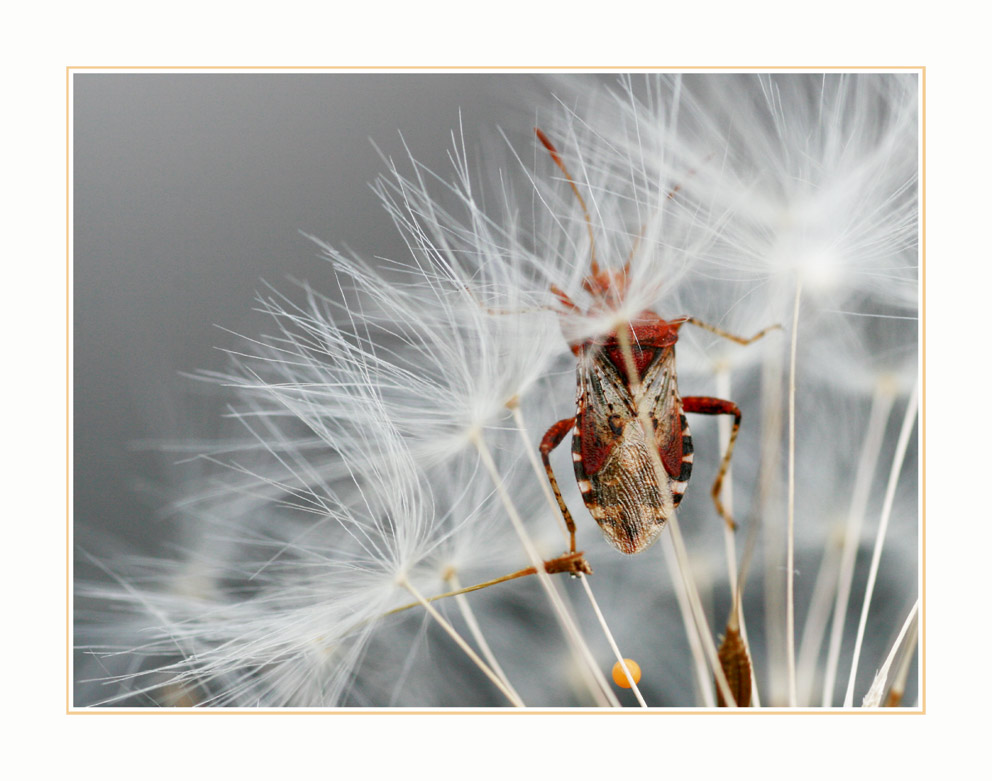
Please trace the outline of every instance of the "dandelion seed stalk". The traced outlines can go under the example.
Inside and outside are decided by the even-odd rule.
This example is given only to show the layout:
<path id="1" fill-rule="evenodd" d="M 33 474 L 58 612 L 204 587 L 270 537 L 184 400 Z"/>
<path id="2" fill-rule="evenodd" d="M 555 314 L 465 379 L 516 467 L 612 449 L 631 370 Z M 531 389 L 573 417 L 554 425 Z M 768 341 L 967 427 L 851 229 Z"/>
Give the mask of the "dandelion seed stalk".
<path id="1" fill-rule="evenodd" d="M 786 649 L 788 684 L 788 705 L 795 708 L 797 704 L 795 643 L 795 596 L 794 591 L 795 569 L 795 452 L 796 418 L 795 408 L 798 331 L 802 284 L 797 279 L 795 294 L 791 337 L 789 383 L 789 451 L 788 497 L 786 609 Z"/>
<path id="2" fill-rule="evenodd" d="M 898 652 L 902 646 L 907 633 L 915 623 L 919 606 L 919 599 L 917 599 L 906 618 L 894 643 L 882 666 L 878 671 L 872 685 L 863 700 L 862 707 L 879 707 L 891 666 Z M 912 657 L 907 652 L 906 657 Z"/>
<path id="3" fill-rule="evenodd" d="M 736 550 L 736 534 L 725 523 L 723 531 L 729 586 L 733 594 L 737 594 L 738 584 Z M 732 465 L 728 465 L 721 488 L 721 502 L 730 516 L 734 517 L 733 502 L 733 482 Z M 726 399 L 731 397 L 731 383 L 728 370 L 724 367 L 716 371 L 716 390 L 718 397 Z M 720 452 L 726 452 L 731 432 L 729 419 L 725 416 L 720 416 L 717 421 L 719 435 L 718 439 Z"/>
<path id="4" fill-rule="evenodd" d="M 843 542 L 839 571 L 834 581 L 828 583 L 836 588 L 833 609 L 833 618 L 823 686 L 822 706 L 828 707 L 832 702 L 848 605 L 854 577 L 855 561 L 861 535 L 862 526 L 879 455 L 884 439 L 884 433 L 895 398 L 889 383 L 879 383 L 875 390 L 864 440 L 858 462 L 857 477 L 852 496 Z M 815 639 L 813 624 L 810 641 L 812 646 L 818 647 L 819 643 Z M 813 603 L 818 605 L 820 592 L 814 588 Z M 825 597 L 829 595 L 829 591 L 825 591 Z"/>
<path id="5" fill-rule="evenodd" d="M 424 598 L 416 588 L 404 577 L 399 580 L 399 584 L 406 588 L 465 653 L 508 699 L 515 707 L 525 707 L 525 705 L 513 691 L 505 685 L 503 681 L 478 655 L 461 636 L 440 614 L 428 600 Z"/>
<path id="6" fill-rule="evenodd" d="M 909 632 L 902 645 L 902 655 L 896 670 L 892 676 L 892 682 L 885 703 L 885 707 L 896 707 L 901 704 L 910 667 L 917 651 L 919 631 L 919 600 L 916 601 L 915 611 Z"/>
<path id="7" fill-rule="evenodd" d="M 625 658 L 623 657 L 603 614 L 593 594 L 587 578 L 580 576 L 583 585 L 588 598 L 608 642 L 625 675 L 630 687 L 641 707 L 646 709 L 647 705 L 628 666 Z"/>
<path id="8" fill-rule="evenodd" d="M 723 700 L 731 707 L 736 707 L 736 703 L 720 661 L 717 648 L 708 626 L 695 584 L 690 575 L 688 556 L 673 507 L 669 507 L 670 514 L 668 520 L 681 576 L 685 584 L 686 593 L 699 636 Z M 633 354 L 628 325 L 622 324 L 616 331 L 627 374 L 630 379 L 631 394 L 637 409 L 637 415 L 645 442 L 653 442 L 654 429 L 645 407 L 641 402 L 641 383 Z M 647 447 L 655 472 L 656 479 L 660 485 L 667 485 L 668 477 L 658 451 L 652 447 Z"/>
<path id="9" fill-rule="evenodd" d="M 455 593 L 454 598 L 471 633 L 483 655 L 493 671 L 497 674 L 508 690 L 517 700 L 523 701 L 519 694 L 510 682 L 505 672 L 499 663 L 485 637 L 468 600 L 463 593 Z M 456 573 L 452 571 L 446 579 L 454 588 L 456 592 L 461 590 Z"/>
<path id="10" fill-rule="evenodd" d="M 496 468 L 489 450 L 481 434 L 473 432 L 472 439 L 489 474 L 514 528 L 535 568 L 539 580 L 554 608 L 559 621 L 582 662 L 580 668 L 592 675 L 586 676 L 591 692 L 601 704 L 608 704 L 614 707 L 619 707 L 619 703 L 598 666 L 584 639 L 550 579 L 541 566 L 541 560 L 518 512 L 503 483 L 503 479 Z"/>
<path id="11" fill-rule="evenodd" d="M 684 578 L 673 575 L 680 570 L 680 562 L 670 535 L 662 535 L 661 544 L 667 570 L 672 576 L 673 590 L 677 600 L 686 636 L 690 649 L 695 682 L 699 698 L 704 706 L 709 708 L 717 707 L 708 670 L 708 662 L 700 634 L 696 627 L 693 611 L 690 605 Z"/>
<path id="12" fill-rule="evenodd" d="M 527 435 L 527 428 L 517 402 L 510 406 L 518 430 L 523 441 L 532 467 L 541 486 L 544 494 L 551 508 L 553 516 L 559 520 L 566 542 L 570 539 L 558 506 L 547 481 L 543 470 L 537 460 L 536 454 Z M 628 669 L 625 660 L 599 607 L 587 578 L 580 573 L 575 574 L 581 580 L 584 590 L 618 662 L 623 669 L 632 690 L 642 707 L 647 707 L 638 687 Z"/>
<path id="13" fill-rule="evenodd" d="M 910 396 L 895 451 L 874 546 L 855 644 L 851 668 L 844 701 L 844 707 L 851 707 L 853 700 L 853 692 L 867 621 L 868 614 L 875 585 L 886 534 L 891 516 L 896 487 L 908 446 L 910 435 L 915 425 L 919 398 L 919 385 L 916 384 Z"/>

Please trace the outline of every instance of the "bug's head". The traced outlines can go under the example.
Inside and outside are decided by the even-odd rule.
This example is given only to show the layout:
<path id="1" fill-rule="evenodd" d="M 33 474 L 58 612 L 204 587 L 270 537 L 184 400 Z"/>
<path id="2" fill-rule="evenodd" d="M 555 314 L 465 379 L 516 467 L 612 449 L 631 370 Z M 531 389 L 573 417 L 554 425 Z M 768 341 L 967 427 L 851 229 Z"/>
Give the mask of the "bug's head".
<path id="1" fill-rule="evenodd" d="M 594 308 L 610 309 L 619 307 L 626 295 L 629 283 L 629 263 L 624 265 L 621 269 L 600 269 L 594 261 L 591 268 L 592 273 L 583 280 L 582 287 L 594 298 Z"/>

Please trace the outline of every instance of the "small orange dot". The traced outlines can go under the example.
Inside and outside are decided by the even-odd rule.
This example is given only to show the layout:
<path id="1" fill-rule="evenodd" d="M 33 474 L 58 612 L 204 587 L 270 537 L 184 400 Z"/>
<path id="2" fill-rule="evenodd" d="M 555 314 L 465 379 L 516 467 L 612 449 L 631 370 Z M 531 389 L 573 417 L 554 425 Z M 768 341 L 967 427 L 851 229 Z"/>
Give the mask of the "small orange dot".
<path id="1" fill-rule="evenodd" d="M 631 688 L 631 683 L 628 679 L 620 662 L 616 662 L 612 669 L 612 676 L 615 683 L 622 688 Z M 641 680 L 641 670 L 638 664 L 632 659 L 625 658 L 624 662 L 629 670 L 635 685 Z"/>

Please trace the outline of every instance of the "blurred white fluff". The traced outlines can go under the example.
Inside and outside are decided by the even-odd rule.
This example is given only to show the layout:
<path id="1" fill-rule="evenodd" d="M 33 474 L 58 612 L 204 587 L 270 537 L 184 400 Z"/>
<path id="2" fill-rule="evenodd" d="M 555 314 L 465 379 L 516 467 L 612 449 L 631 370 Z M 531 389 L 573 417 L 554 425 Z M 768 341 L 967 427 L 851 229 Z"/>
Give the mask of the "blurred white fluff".
<path id="1" fill-rule="evenodd" d="M 409 250 L 408 257 L 369 262 L 319 241 L 339 288 L 319 292 L 304 285 L 297 297 L 266 291 L 258 301 L 278 330 L 231 349 L 232 367 L 206 376 L 230 389 L 230 412 L 250 434 L 210 449 L 207 484 L 190 485 L 180 505 L 199 531 L 186 557 L 111 567 L 113 582 L 81 590 L 99 612 L 86 644 L 110 675 L 86 703 L 169 703 L 246 706 L 504 705 L 505 701 L 419 608 L 386 618 L 387 611 L 412 601 L 405 577 L 425 596 L 449 590 L 452 571 L 464 586 L 528 566 L 471 444 L 484 437 L 544 556 L 565 548 L 506 405 L 519 402 L 533 448 L 547 425 L 572 413 L 574 364 L 564 341 L 601 333 L 649 308 L 668 319 L 685 313 L 746 336 L 774 323 L 788 324 L 797 284 L 802 285 L 800 472 L 799 566 L 814 569 L 846 509 L 859 430 L 880 375 L 896 377 L 902 390 L 916 375 L 917 239 L 916 77 L 890 74 L 631 76 L 604 90 L 580 78 L 560 81 L 579 96 L 541 122 L 588 204 L 597 261 L 606 269 L 630 265 L 628 295 L 611 311 L 561 313 L 550 286 L 564 290 L 584 311 L 592 249 L 582 209 L 561 173 L 537 142 L 517 143 L 507 164 L 475 176 L 461 131 L 452 140 L 453 178 L 387 160 L 389 174 L 374 185 Z M 746 420 L 734 459 L 737 506 L 757 512 L 768 536 L 757 565 L 767 584 L 744 594 L 758 686 L 773 705 L 782 677 L 775 583 L 783 578 L 777 527 L 782 517 L 783 470 L 768 460 L 759 425 L 777 449 L 784 440 L 770 413 L 783 406 L 784 339 L 743 347 L 685 327 L 678 348 L 683 395 L 713 393 L 714 375 L 733 371 L 733 392 Z M 561 484 L 579 525 L 580 544 L 597 570 L 592 582 L 622 648 L 632 648 L 646 671 L 643 689 L 651 705 L 695 705 L 690 662 L 670 584 L 656 555 L 621 558 L 607 548 L 563 470 Z M 504 669 L 528 706 L 589 704 L 573 676 L 537 585 L 520 581 L 471 595 L 479 623 Z M 730 590 L 721 574 L 721 527 L 706 493 L 720 453 L 711 425 L 695 425 L 697 472 L 680 512 L 717 633 L 726 617 Z M 866 674 L 904 605 L 902 594 L 889 612 L 875 607 L 884 630 L 867 638 Z M 890 572 L 900 589 L 916 564 L 914 544 L 894 546 Z M 436 605 L 463 633 L 468 626 L 449 599 Z M 760 505 L 756 486 L 764 466 L 775 482 Z M 610 653 L 598 635 L 589 639 L 606 670 Z M 916 510 L 915 495 L 898 504 L 911 528 Z M 555 454 L 557 468 L 568 470 L 568 452 Z M 573 605 L 591 637 L 586 609 Z M 796 591 L 807 598 L 813 573 Z M 909 459 L 907 486 L 919 479 Z"/>

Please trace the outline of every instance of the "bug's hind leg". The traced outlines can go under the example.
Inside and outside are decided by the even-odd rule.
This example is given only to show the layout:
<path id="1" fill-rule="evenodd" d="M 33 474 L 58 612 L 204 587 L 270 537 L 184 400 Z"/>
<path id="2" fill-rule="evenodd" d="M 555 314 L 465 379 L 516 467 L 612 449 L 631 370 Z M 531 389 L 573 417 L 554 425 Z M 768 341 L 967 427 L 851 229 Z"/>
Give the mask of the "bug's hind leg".
<path id="1" fill-rule="evenodd" d="M 542 439 L 540 446 L 541 456 L 552 488 L 570 535 L 570 553 L 576 553 L 576 526 L 563 498 L 550 462 L 550 452 L 559 445 L 575 424 L 575 417 L 558 421 L 549 428 Z"/>
<path id="2" fill-rule="evenodd" d="M 684 412 L 713 415 L 734 415 L 734 420 L 728 444 L 711 491 L 712 497 L 718 513 L 724 520 L 732 531 L 736 529 L 736 524 L 721 502 L 720 497 L 723 481 L 729 467 L 741 421 L 741 413 L 739 408 L 734 402 L 710 397 L 682 397 L 682 403 Z"/>

